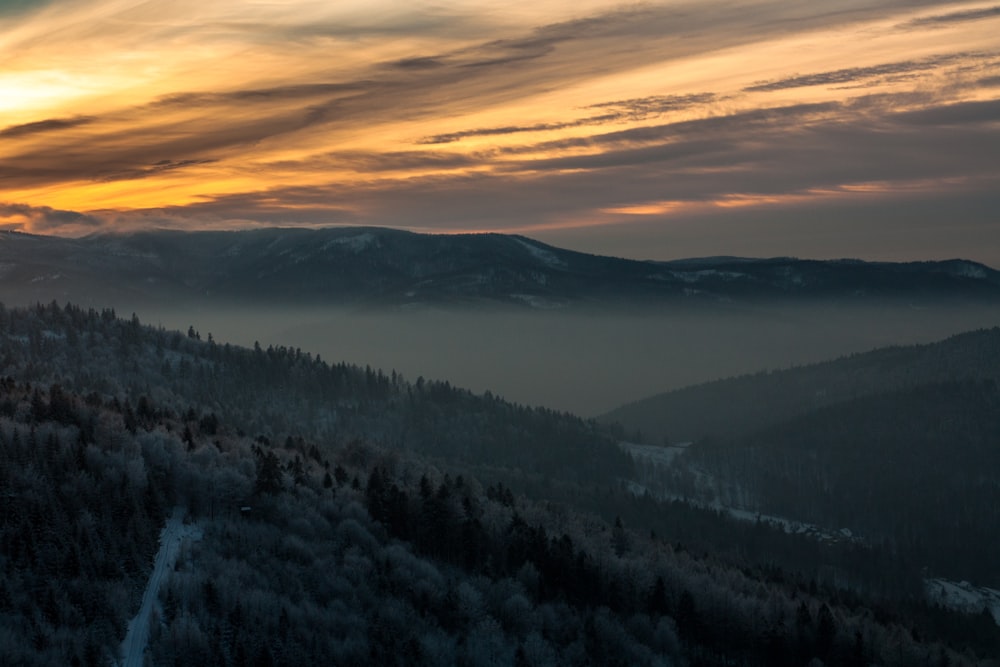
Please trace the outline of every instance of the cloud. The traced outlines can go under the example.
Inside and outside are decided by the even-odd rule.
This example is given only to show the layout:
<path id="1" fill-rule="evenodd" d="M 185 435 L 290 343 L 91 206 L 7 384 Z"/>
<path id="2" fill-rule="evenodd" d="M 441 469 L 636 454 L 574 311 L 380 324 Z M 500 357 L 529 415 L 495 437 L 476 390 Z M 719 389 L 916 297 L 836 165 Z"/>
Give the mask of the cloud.
<path id="1" fill-rule="evenodd" d="M 845 84 L 881 77 L 892 76 L 939 69 L 945 66 L 976 58 L 982 58 L 986 54 L 966 53 L 943 54 L 916 60 L 900 61 L 864 67 L 848 68 L 805 75 L 799 75 L 775 80 L 756 83 L 743 89 L 747 92 L 768 92 L 802 87 Z"/>
<path id="2" fill-rule="evenodd" d="M 733 132 L 744 134 L 754 131 L 761 126 L 781 125 L 785 131 L 802 121 L 842 110 L 843 104 L 835 102 L 797 104 L 741 111 L 728 114 L 683 121 L 644 126 L 580 137 L 574 137 L 543 142 L 536 144 L 502 148 L 498 152 L 506 154 L 519 154 L 585 148 L 597 149 L 619 145 L 631 145 L 674 140 L 688 136 L 711 135 Z"/>
<path id="3" fill-rule="evenodd" d="M 223 198 L 197 205 L 191 210 L 221 213 L 233 205 L 242 218 L 280 217 L 283 204 L 299 221 L 392 222 L 413 228 L 496 229 L 513 223 L 540 224 L 554 216 L 583 219 L 590 211 L 645 201 L 715 202 L 737 194 L 745 201 L 771 201 L 794 193 L 800 200 L 815 192 L 837 193 L 841 196 L 876 196 L 879 191 L 904 196 L 910 183 L 919 182 L 921 191 L 975 186 L 1000 177 L 995 155 L 1000 153 L 1000 136 L 985 124 L 953 124 L 946 104 L 934 132 L 915 124 L 908 112 L 886 111 L 875 124 L 870 118 L 875 99 L 852 104 L 796 105 L 607 134 L 587 139 L 594 152 L 586 155 L 516 160 L 498 164 L 495 157 L 484 156 L 479 167 L 494 166 L 492 173 L 460 172 L 370 181 L 363 186 L 349 186 L 331 182 Z M 389 156 L 385 166 L 422 168 L 431 160 L 419 153 Z M 383 156 L 354 156 L 355 160 L 378 165 Z M 857 183 L 880 183 L 878 187 L 863 189 L 845 187 Z M 893 109 L 892 99 L 880 99 L 886 109 Z M 989 111 L 981 108 L 975 117 L 986 117 Z"/>
<path id="4" fill-rule="evenodd" d="M 923 0 L 841 0 L 823 5 L 772 0 L 640 3 L 623 7 L 597 0 L 538 0 L 493 12 L 470 0 L 408 5 L 387 2 L 384 13 L 360 2 L 247 3 L 231 0 L 148 3 L 95 0 L 19 16 L 1 52 L 0 105 L 10 102 L 5 90 L 36 92 L 0 131 L 0 198 L 37 207 L 35 214 L 17 213 L 19 224 L 62 230 L 78 225 L 213 227 L 276 224 L 379 224 L 425 229 L 501 229 L 609 223 L 609 211 L 663 210 L 664 222 L 724 202 L 753 206 L 785 198 L 874 197 L 921 183 L 925 190 L 980 184 L 997 177 L 995 113 L 996 45 L 968 15 L 968 4 Z M 952 18 L 956 38 L 927 42 L 919 24 L 909 34 L 884 29 L 919 17 L 920 11 Z M 76 209 L 88 220 L 63 218 Z"/>
<path id="5" fill-rule="evenodd" d="M 439 58 L 431 57 L 423 57 L 417 56 L 398 60 L 391 63 L 392 67 L 404 70 L 419 70 L 430 69 L 444 66 L 445 62 Z"/>
<path id="6" fill-rule="evenodd" d="M 866 192 L 907 193 L 907 183 L 920 182 L 922 191 L 1000 179 L 994 155 L 1000 154 L 1000 136 L 984 121 L 996 116 L 998 104 L 958 105 L 940 104 L 925 112 L 897 111 L 913 99 L 907 96 L 875 95 L 840 103 L 829 102 L 760 109 L 523 146 L 517 150 L 473 153 L 422 151 L 335 151 L 306 162 L 270 162 L 260 167 L 276 173 L 301 174 L 302 184 L 202 197 L 200 202 L 148 211 L 142 215 L 165 215 L 182 225 L 221 225 L 227 219 L 264 224 L 384 224 L 423 229 L 501 229 L 516 222 L 521 225 L 542 224 L 554 218 L 586 218 L 592 211 L 625 206 L 631 202 L 670 201 L 711 203 L 717 201 L 775 201 L 793 194 L 799 201 L 818 191 L 846 196 L 876 196 L 844 187 L 856 183 L 882 183 Z M 345 182 L 328 175 L 338 169 L 353 169 L 368 175 L 364 182 Z M 586 154 L 548 156 L 549 151 L 585 147 Z"/>
<path id="7" fill-rule="evenodd" d="M 312 98 L 327 98 L 344 94 L 363 92 L 370 87 L 371 82 L 356 81 L 354 82 L 308 82 L 263 88 L 238 89 L 224 92 L 178 92 L 163 96 L 140 109 L 162 110 L 166 108 L 183 109 L 194 107 L 229 106 L 235 103 L 245 104 L 254 102 L 265 104 L 277 101 L 296 101 Z"/>
<path id="8" fill-rule="evenodd" d="M 105 222 L 98 217 L 74 211 L 59 210 L 44 206 L 34 206 L 16 203 L 0 203 L 0 226 L 36 233 L 65 233 L 73 235 L 91 232 L 104 226 Z"/>
<path id="9" fill-rule="evenodd" d="M 964 125 L 986 123 L 996 125 L 1000 120 L 1000 100 L 980 101 L 965 102 L 916 110 L 900 114 L 896 117 L 902 122 L 917 125 L 943 126 L 948 125 Z"/>
<path id="10" fill-rule="evenodd" d="M 328 172 L 333 168 L 349 168 L 365 173 L 377 175 L 383 172 L 404 171 L 451 170 L 481 166 L 483 161 L 474 155 L 429 151 L 393 151 L 381 153 L 358 151 L 335 151 L 300 162 L 283 162 L 268 163 L 265 168 L 287 169 L 296 172 Z"/>
<path id="11" fill-rule="evenodd" d="M 641 120 L 667 112 L 690 108 L 697 105 L 706 104 L 714 100 L 715 96 L 709 93 L 657 96 L 592 104 L 587 106 L 588 109 L 603 109 L 607 112 L 570 121 L 529 124 L 470 129 L 425 137 L 419 140 L 419 144 L 440 144 L 453 143 L 469 137 L 500 136 L 531 132 L 550 131 L 598 125 L 627 120 Z"/>
<path id="12" fill-rule="evenodd" d="M 538 123 L 529 125 L 480 128 L 430 136 L 421 139 L 416 143 L 423 144 L 442 144 L 453 143 L 471 137 L 500 136 L 532 132 L 547 131 L 601 124 L 615 120 L 621 117 L 616 114 L 604 114 L 599 116 L 594 116 L 572 121 L 548 123 Z"/>
<path id="13" fill-rule="evenodd" d="M 206 159 L 196 159 L 176 161 L 165 159 L 148 166 L 117 172 L 103 174 L 98 180 L 105 182 L 142 179 L 161 174 L 165 172 L 214 163 L 218 160 Z"/>
<path id="14" fill-rule="evenodd" d="M 623 116 L 640 119 L 661 114 L 667 112 L 685 109 L 714 102 L 716 98 L 715 93 L 701 93 L 678 95 L 660 95 L 591 104 L 588 108 L 608 109 L 614 113 Z"/>
<path id="15" fill-rule="evenodd" d="M 943 27 L 952 24 L 1000 17 L 1000 5 L 991 7 L 959 11 L 948 13 L 916 18 L 899 25 L 901 29 L 912 29 L 932 27 Z"/>
<path id="16" fill-rule="evenodd" d="M 89 124 L 95 121 L 95 118 L 86 116 L 79 116 L 71 118 L 65 118 L 49 119 L 11 126 L 0 131 L 0 138 L 14 138 L 74 128 Z"/>

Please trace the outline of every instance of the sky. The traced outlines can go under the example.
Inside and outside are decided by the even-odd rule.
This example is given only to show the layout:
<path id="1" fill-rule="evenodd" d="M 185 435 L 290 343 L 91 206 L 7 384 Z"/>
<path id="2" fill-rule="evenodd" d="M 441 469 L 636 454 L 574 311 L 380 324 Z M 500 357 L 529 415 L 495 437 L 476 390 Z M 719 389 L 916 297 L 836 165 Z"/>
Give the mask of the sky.
<path id="1" fill-rule="evenodd" d="M 963 257 L 1000 267 L 1000 5 L 982 2 L 890 0 L 637 2 L 518 0 L 496 3 L 477 0 L 240 0 L 0 0 L 0 227 L 41 234 L 81 235 L 152 228 L 229 229 L 263 226 L 379 225 L 425 232 L 510 232 L 593 253 L 653 259 L 716 255 L 834 257 L 899 260 Z"/>

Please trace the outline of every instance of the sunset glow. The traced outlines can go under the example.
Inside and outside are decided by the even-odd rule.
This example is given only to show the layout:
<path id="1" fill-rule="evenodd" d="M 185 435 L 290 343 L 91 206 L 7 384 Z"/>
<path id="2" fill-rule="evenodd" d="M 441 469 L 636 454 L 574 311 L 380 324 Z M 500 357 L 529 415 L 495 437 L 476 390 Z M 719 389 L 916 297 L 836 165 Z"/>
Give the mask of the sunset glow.
<path id="1" fill-rule="evenodd" d="M 961 188 L 985 198 L 1000 192 L 1000 12 L 990 3 L 840 0 L 830 3 L 745 2 L 516 2 L 484 9 L 482 3 L 318 2 L 56 0 L 33 10 L 0 12 L 0 220 L 8 229 L 74 235 L 151 226 L 187 229 L 280 225 L 368 224 L 437 231 L 567 230 L 605 225 L 626 236 L 630 219 L 657 220 L 667 236 L 674 223 L 695 216 L 732 216 L 744 209 L 793 202 L 800 207 L 869 196 L 924 197 Z"/>

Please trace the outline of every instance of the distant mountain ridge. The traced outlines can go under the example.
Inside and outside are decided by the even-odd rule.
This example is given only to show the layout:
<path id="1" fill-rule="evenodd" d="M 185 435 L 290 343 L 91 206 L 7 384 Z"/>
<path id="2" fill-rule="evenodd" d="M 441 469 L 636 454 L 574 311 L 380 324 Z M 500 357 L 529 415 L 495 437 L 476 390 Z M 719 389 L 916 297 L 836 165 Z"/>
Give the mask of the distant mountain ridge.
<path id="1" fill-rule="evenodd" d="M 1000 272 L 968 260 L 899 263 L 718 257 L 659 262 L 597 256 L 553 247 L 522 236 L 495 234 L 428 235 L 381 228 L 271 228 L 239 231 L 152 231 L 121 235 L 97 235 L 74 239 L 7 232 L 0 234 L 0 298 L 8 302 L 63 301 L 108 303 L 108 297 L 129 301 L 223 298 L 231 302 L 313 305 L 384 306 L 506 305 L 540 309 L 613 304 L 737 304 L 767 300 L 951 299 L 1000 302 Z"/>

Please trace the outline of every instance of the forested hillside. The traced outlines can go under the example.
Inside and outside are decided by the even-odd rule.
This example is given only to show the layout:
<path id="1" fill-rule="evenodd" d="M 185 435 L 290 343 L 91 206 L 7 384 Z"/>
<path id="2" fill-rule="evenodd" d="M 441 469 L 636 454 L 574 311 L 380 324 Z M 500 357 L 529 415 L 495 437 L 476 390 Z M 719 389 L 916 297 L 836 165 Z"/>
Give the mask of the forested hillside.
<path id="1" fill-rule="evenodd" d="M 322 361 L 295 349 L 239 349 L 204 339 L 192 328 L 186 335 L 145 327 L 134 318 L 53 305 L 0 312 L 0 542 L 0 665 L 106 665 L 119 658 L 126 623 L 138 607 L 164 519 L 177 506 L 201 529 L 202 539 L 187 544 L 160 594 L 152 622 L 148 664 L 288 665 L 325 664 L 472 665 L 773 665 L 778 664 L 983 665 L 1000 652 L 1000 631 L 988 616 L 955 614 L 864 584 L 897 564 L 865 545 L 822 545 L 760 525 L 739 527 L 710 512 L 633 497 L 617 488 L 621 477 L 632 475 L 631 462 L 598 426 L 544 410 L 524 408 L 450 387 Z"/>
<path id="2" fill-rule="evenodd" d="M 515 496 L 507 489 L 440 472 L 416 459 L 359 442 L 343 448 L 305 441 L 305 449 L 323 452 L 321 460 L 308 459 L 298 447 L 276 447 L 218 421 L 211 435 L 198 430 L 204 416 L 179 414 L 149 401 L 133 416 L 121 403 L 7 380 L 0 384 L 3 512 L 0 533 L 6 573 L 0 597 L 0 662 L 25 665 L 106 665 L 117 658 L 126 620 L 136 606 L 166 506 L 184 506 L 204 537 L 185 546 L 183 558 L 159 594 L 148 656 L 150 664 L 293 665 L 305 664 L 496 665 L 616 664 L 627 665 L 804 664 L 813 658 L 844 665 L 978 664 L 973 651 L 987 652 L 989 631 L 945 614 L 907 620 L 871 612 L 859 598 L 838 596 L 768 572 L 739 569 L 570 510 L 559 511 Z M 936 642 L 946 637 L 961 653 Z"/>
<path id="3" fill-rule="evenodd" d="M 852 399 L 936 383 L 978 379 L 1000 379 L 1000 327 L 956 335 L 938 343 L 884 348 L 823 363 L 777 371 L 767 371 L 703 384 L 666 393 L 623 406 L 604 416 L 601 421 L 621 423 L 628 432 L 638 430 L 650 440 L 688 441 L 708 436 L 732 436 L 780 423 L 797 415 Z"/>
<path id="4" fill-rule="evenodd" d="M 338 363 L 330 364 L 301 350 L 275 347 L 248 349 L 217 343 L 192 328 L 185 334 L 143 326 L 136 317 L 120 320 L 112 310 L 97 311 L 51 305 L 0 311 L 0 368 L 46 384 L 56 383 L 69 389 L 123 397 L 128 413 L 141 412 L 143 399 L 183 412 L 189 408 L 209 413 L 200 428 L 211 433 L 218 418 L 235 423 L 247 432 L 276 436 L 326 438 L 345 443 L 359 436 L 390 447 L 419 451 L 425 455 L 485 466 L 526 470 L 571 481 L 607 484 L 628 473 L 630 461 L 597 426 L 567 414 L 514 405 L 487 395 L 477 396 L 442 381 L 405 380 L 395 373 Z"/>
<path id="5" fill-rule="evenodd" d="M 902 569 L 910 569 L 924 578 L 941 577 L 1000 587 L 1000 511 L 1000 390 L 1000 328 L 962 334 L 934 344 L 883 349 L 813 366 L 741 377 L 675 392 L 618 410 L 619 416 L 638 415 L 639 423 L 695 440 L 692 445 L 674 449 L 670 462 L 640 460 L 637 480 L 658 498 L 679 498 L 752 517 L 754 513 L 811 526 L 828 533 L 840 533 L 892 555 Z M 660 409 L 654 424 L 641 421 Z"/>
<path id="6" fill-rule="evenodd" d="M 739 488 L 755 510 L 832 527 L 846 527 L 874 542 L 885 543 L 935 576 L 965 579 L 1000 587 L 1000 468 L 1000 392 L 993 380 L 933 384 L 849 401 L 734 439 L 707 439 L 688 449 L 685 462 L 714 474 L 717 488 Z"/>

